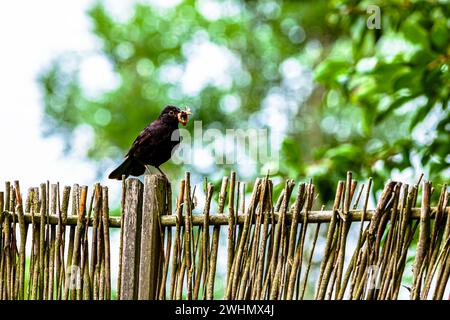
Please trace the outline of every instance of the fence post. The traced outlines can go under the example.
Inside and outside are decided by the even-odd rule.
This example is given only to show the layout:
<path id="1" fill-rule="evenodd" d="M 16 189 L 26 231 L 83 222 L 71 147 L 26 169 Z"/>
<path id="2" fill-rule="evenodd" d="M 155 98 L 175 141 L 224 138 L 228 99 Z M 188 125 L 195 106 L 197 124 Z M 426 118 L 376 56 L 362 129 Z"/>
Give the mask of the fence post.
<path id="1" fill-rule="evenodd" d="M 143 186 L 142 182 L 135 178 L 129 178 L 126 183 L 126 194 L 123 225 L 123 238 L 122 251 L 121 255 L 122 259 L 120 298 L 122 300 L 133 300 L 137 299 L 139 276 L 140 243 L 141 229 L 142 204 L 143 194 Z"/>
<path id="2" fill-rule="evenodd" d="M 138 300 L 151 300 L 157 298 L 157 289 L 159 265 L 162 253 L 161 248 L 161 244 L 159 218 L 164 212 L 166 203 L 166 179 L 159 175 L 153 174 L 145 175 L 142 218 L 142 225 L 140 249 L 140 264 L 139 273 Z"/>

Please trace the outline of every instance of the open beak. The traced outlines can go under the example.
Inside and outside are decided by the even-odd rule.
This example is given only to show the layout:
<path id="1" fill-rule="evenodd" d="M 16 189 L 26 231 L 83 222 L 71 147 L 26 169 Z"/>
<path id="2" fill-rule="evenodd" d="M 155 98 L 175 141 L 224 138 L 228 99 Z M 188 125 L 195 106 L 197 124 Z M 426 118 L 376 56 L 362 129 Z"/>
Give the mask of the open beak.
<path id="1" fill-rule="evenodd" d="M 180 122 L 183 126 L 187 126 L 186 125 L 189 119 L 189 115 L 193 114 L 192 113 L 189 107 L 185 107 L 185 109 L 179 112 L 178 114 L 178 118 L 179 124 Z"/>

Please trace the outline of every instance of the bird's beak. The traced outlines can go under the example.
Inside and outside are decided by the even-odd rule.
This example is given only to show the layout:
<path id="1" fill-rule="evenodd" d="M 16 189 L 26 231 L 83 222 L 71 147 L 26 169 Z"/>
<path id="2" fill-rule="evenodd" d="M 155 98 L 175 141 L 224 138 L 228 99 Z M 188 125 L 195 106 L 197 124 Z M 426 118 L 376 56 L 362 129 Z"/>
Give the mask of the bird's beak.
<path id="1" fill-rule="evenodd" d="M 180 123 L 184 126 L 186 126 L 187 123 L 189 118 L 189 114 L 190 116 L 192 113 L 189 107 L 185 107 L 185 109 L 179 112 L 178 115 L 178 119 L 179 123 Z"/>

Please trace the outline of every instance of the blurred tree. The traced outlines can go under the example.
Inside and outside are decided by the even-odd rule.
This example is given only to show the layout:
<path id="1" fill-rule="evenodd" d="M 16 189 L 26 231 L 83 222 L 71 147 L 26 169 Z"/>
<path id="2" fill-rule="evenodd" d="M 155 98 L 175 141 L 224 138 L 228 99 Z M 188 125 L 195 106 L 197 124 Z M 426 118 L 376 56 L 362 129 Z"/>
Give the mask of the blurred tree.
<path id="1" fill-rule="evenodd" d="M 449 180 L 450 156 L 450 114 L 449 110 L 450 78 L 449 68 L 450 62 L 450 7 L 447 1 L 430 2 L 426 1 L 334 1 L 334 10 L 328 15 L 327 22 L 344 30 L 343 36 L 336 41 L 325 59 L 315 69 L 316 79 L 326 87 L 322 105 L 323 111 L 322 132 L 329 136 L 326 143 L 316 150 L 316 169 L 323 173 L 324 180 L 330 179 L 329 172 L 342 173 L 341 167 L 359 168 L 365 176 L 374 175 L 377 190 L 381 188 L 381 182 L 387 180 L 393 170 L 400 171 L 413 165 L 414 160 L 420 161 L 427 178 L 439 183 Z M 381 16 L 381 29 L 369 29 L 366 24 L 369 14 L 364 14 L 370 3 L 379 5 Z"/>
<path id="2" fill-rule="evenodd" d="M 109 60 L 119 81 L 114 88 L 94 96 L 87 93 L 80 79 L 80 64 L 86 57 L 81 54 L 57 58 L 42 74 L 40 79 L 44 93 L 47 132 L 65 135 L 69 147 L 74 129 L 84 124 L 92 129 L 94 138 L 87 155 L 105 165 L 104 159 L 120 159 L 140 129 L 157 116 L 162 107 L 169 103 L 192 106 L 196 120 L 202 120 L 205 127 L 224 128 L 267 127 L 283 132 L 279 176 L 310 177 L 318 184 L 324 202 L 331 198 L 337 179 L 344 177 L 346 169 L 354 171 L 359 179 L 373 176 L 376 190 L 394 170 L 401 171 L 412 166 L 414 159 L 420 161 L 428 177 L 439 183 L 449 178 L 450 147 L 449 76 L 449 8 L 445 1 L 285 1 L 191 0 L 182 2 L 168 9 L 161 9 L 141 3 L 135 5 L 133 13 L 126 22 L 117 21 L 100 1 L 89 12 L 93 25 L 93 31 L 102 43 L 102 54 Z M 203 45 L 217 53 L 216 59 L 228 59 L 220 78 L 207 77 L 199 88 L 186 85 L 186 74 L 196 74 L 204 56 L 197 57 Z M 381 7 L 381 29 L 369 29 L 366 24 L 370 14 L 366 11 L 369 4 Z M 219 176 L 222 172 L 215 167 L 206 170 L 194 166 L 191 170 Z M 170 170 L 177 170 L 176 166 L 168 164 Z M 259 166 L 251 174 L 259 174 Z"/>

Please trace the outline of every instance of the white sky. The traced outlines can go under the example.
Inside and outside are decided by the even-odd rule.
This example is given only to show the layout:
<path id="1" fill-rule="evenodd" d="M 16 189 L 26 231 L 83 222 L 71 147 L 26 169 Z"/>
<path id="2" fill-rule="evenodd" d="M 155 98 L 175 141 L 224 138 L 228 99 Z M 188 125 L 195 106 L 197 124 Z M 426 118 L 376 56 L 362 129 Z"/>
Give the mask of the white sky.
<path id="1" fill-rule="evenodd" d="M 48 179 L 54 182 L 58 179 L 62 183 L 72 184 L 76 181 L 85 184 L 91 184 L 94 167 L 76 155 L 63 158 L 61 138 L 43 138 L 41 131 L 42 110 L 41 95 L 37 81 L 37 76 L 54 56 L 69 50 L 91 50 L 95 48 L 95 40 L 89 33 L 89 23 L 84 11 L 91 0 L 69 1 L 44 0 L 42 1 L 10 1 L 0 2 L 0 37 L 1 41 L 0 60 L 0 148 L 2 155 L 0 162 L 0 181 L 19 179 L 23 187 L 35 186 Z"/>

